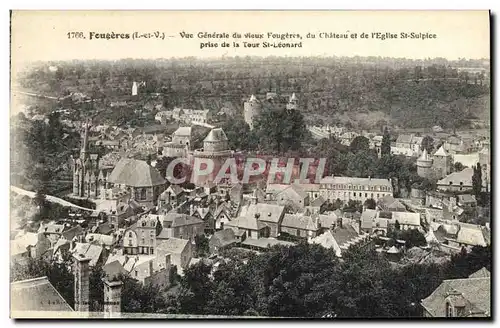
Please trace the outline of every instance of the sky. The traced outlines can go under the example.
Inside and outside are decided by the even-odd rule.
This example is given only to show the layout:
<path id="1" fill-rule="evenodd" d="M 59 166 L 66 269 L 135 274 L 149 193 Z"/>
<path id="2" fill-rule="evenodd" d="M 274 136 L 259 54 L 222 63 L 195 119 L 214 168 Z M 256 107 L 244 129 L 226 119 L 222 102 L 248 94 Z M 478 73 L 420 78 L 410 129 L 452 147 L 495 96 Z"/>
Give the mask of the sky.
<path id="1" fill-rule="evenodd" d="M 403 57 L 414 59 L 441 57 L 453 60 L 460 58 L 489 58 L 490 47 L 489 11 L 259 11 L 68 11 L 14 11 L 12 15 L 11 46 L 11 58 L 13 67 L 34 61 L 40 61 L 83 59 L 164 58 L 193 56 L 202 58 L 226 56 L 364 56 Z M 196 37 L 199 32 L 216 33 L 228 33 L 231 37 L 234 32 L 242 33 L 301 33 L 302 40 L 287 40 L 282 42 L 302 42 L 302 48 L 261 48 L 245 48 L 242 43 L 249 40 L 231 38 L 226 40 L 231 46 L 234 40 L 240 44 L 240 48 L 206 47 L 200 50 L 200 42 L 221 43 L 223 39 L 201 39 Z M 409 33 L 429 33 L 437 35 L 435 39 L 360 39 L 362 33 L 372 34 L 377 32 L 394 34 Z M 129 34 L 131 39 L 89 39 L 90 32 L 103 33 Z M 153 34 L 156 30 L 167 37 L 163 41 L 155 38 L 136 40 L 132 39 L 133 32 Z M 321 32 L 326 33 L 349 34 L 349 39 L 318 38 Z M 86 39 L 68 38 L 68 32 L 82 32 Z M 180 36 L 181 32 L 193 34 L 194 38 L 187 39 Z M 277 39 L 262 39 L 258 41 L 279 42 Z M 308 33 L 316 34 L 316 38 L 305 38 Z M 357 33 L 358 39 L 350 39 L 351 33 Z"/>

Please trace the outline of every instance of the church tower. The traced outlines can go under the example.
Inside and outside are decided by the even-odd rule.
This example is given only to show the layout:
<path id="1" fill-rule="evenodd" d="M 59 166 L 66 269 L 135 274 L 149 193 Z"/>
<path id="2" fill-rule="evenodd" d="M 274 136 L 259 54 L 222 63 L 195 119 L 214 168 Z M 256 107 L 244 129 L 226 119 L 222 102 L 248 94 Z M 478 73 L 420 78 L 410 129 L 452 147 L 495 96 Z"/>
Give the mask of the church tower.
<path id="1" fill-rule="evenodd" d="M 82 144 L 79 157 L 72 156 L 73 172 L 73 195 L 77 197 L 89 197 L 92 195 L 97 196 L 99 188 L 98 183 L 98 170 L 99 166 L 98 159 L 98 154 L 91 154 L 89 151 L 89 139 L 90 120 L 87 120 L 84 126 L 84 129 L 82 137 Z"/>

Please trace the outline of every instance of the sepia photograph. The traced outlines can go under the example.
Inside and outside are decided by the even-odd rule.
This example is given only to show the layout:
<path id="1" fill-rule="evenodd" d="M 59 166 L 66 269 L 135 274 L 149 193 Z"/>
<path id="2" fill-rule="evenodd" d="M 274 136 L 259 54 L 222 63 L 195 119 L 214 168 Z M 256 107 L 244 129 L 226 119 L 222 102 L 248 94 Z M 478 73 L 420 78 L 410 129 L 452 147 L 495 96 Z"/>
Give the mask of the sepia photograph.
<path id="1" fill-rule="evenodd" d="M 10 317 L 14 319 L 326 319 L 492 320 L 491 161 L 491 102 L 490 11 L 54 11 L 14 10 L 10 12 Z"/>

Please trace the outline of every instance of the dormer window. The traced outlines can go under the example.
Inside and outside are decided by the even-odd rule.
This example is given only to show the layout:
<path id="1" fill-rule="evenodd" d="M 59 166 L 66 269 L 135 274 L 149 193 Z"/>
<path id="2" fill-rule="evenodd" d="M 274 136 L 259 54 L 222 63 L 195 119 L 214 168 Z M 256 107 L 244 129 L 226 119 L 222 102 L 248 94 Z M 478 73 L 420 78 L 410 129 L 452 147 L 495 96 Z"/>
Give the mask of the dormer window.
<path id="1" fill-rule="evenodd" d="M 446 317 L 454 317 L 453 308 L 453 307 L 450 302 L 446 302 Z"/>

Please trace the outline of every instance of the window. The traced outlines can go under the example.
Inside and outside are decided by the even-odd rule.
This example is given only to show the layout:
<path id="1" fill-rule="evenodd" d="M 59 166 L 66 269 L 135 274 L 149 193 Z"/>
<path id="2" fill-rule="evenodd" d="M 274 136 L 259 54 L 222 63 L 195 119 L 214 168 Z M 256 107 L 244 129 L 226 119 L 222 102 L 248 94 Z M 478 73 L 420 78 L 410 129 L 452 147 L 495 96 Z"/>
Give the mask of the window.
<path id="1" fill-rule="evenodd" d="M 141 240 L 141 244 L 145 245 L 143 244 L 145 244 L 145 240 L 143 237 Z"/>
<path id="2" fill-rule="evenodd" d="M 353 192 L 353 196 L 356 197 L 356 192 Z"/>
<path id="3" fill-rule="evenodd" d="M 365 198 L 368 197 L 368 193 L 365 193 Z M 372 195 L 373 197 L 373 194 Z"/>
<path id="4" fill-rule="evenodd" d="M 140 192 L 140 198 L 141 200 L 145 200 L 146 198 L 146 188 L 142 188 Z"/>
<path id="5" fill-rule="evenodd" d="M 129 246 L 131 247 L 132 246 L 132 242 L 130 239 L 128 245 Z"/>
<path id="6" fill-rule="evenodd" d="M 150 247 L 150 254 L 154 254 L 154 247 Z"/>
<path id="7" fill-rule="evenodd" d="M 300 237 L 301 233 L 301 232 L 298 228 L 296 231 L 296 235 Z"/>
<path id="8" fill-rule="evenodd" d="M 132 232 L 129 232 L 129 238 L 132 238 Z"/>

